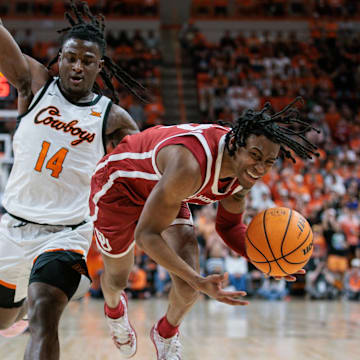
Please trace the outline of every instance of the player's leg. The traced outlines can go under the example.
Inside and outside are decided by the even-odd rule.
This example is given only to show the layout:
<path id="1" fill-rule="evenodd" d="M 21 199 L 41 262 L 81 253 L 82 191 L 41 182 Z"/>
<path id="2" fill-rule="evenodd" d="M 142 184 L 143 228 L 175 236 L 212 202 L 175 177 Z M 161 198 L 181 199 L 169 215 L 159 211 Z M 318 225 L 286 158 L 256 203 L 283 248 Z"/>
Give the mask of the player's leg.
<path id="1" fill-rule="evenodd" d="M 126 204 L 122 212 L 122 216 L 113 219 L 110 213 L 107 217 L 100 207 L 99 210 L 97 220 L 94 225 L 94 237 L 103 259 L 104 269 L 100 277 L 101 287 L 105 301 L 104 307 L 105 317 L 113 340 L 123 357 L 129 358 L 135 355 L 137 348 L 137 342 L 136 333 L 129 321 L 128 316 L 128 302 L 126 294 L 124 290 L 127 286 L 128 278 L 134 263 L 134 230 L 136 226 L 136 222 L 142 209 L 138 207 L 130 207 Z M 111 232 L 106 232 L 109 227 L 109 221 L 112 223 Z M 117 208 L 120 212 L 121 203 L 117 203 Z M 113 228 L 116 223 L 117 230 Z"/>
<path id="2" fill-rule="evenodd" d="M 105 300 L 104 308 L 105 316 L 113 340 L 123 357 L 129 358 L 135 355 L 137 348 L 136 332 L 131 325 L 128 318 L 128 310 L 127 297 L 124 290 L 127 286 L 128 278 L 134 263 L 134 232 L 137 221 L 142 211 L 142 207 L 131 204 L 125 194 L 122 199 L 118 198 L 119 194 L 117 190 L 113 197 L 111 188 L 101 199 L 97 201 L 96 216 L 94 223 L 94 236 L 97 246 L 101 253 L 104 265 L 104 269 L 100 277 L 101 287 Z"/>
<path id="3" fill-rule="evenodd" d="M 181 359 L 181 345 L 180 345 L 178 328 L 185 315 L 189 312 L 198 299 L 199 293 L 184 281 L 173 274 L 170 274 L 172 281 L 172 285 L 169 296 L 169 305 L 165 316 L 156 323 L 151 331 L 151 337 L 156 349 L 158 359 L 163 359 L 172 358 Z M 164 238 L 180 257 L 199 272 L 199 249 L 193 226 L 189 225 L 175 225 L 170 227 L 162 234 Z"/>
<path id="4" fill-rule="evenodd" d="M 23 228 L 18 220 L 14 219 L 5 213 L 0 220 L 0 335 L 7 337 L 15 336 L 23 332 L 27 327 L 27 321 L 21 321 L 27 310 L 27 303 L 25 299 L 27 292 L 27 285 L 30 269 L 27 269 L 27 265 L 23 249 L 19 244 L 21 243 Z"/>
<path id="5" fill-rule="evenodd" d="M 0 335 L 7 337 L 12 337 L 18 335 L 22 333 L 27 329 L 28 325 L 28 321 L 23 319 L 27 312 L 27 302 L 25 298 L 17 302 L 14 302 L 15 290 L 2 285 L 0 285 Z"/>
<path id="6" fill-rule="evenodd" d="M 60 355 L 58 333 L 58 327 L 60 318 L 67 304 L 77 290 L 83 275 L 87 273 L 86 264 L 82 255 L 69 251 L 47 252 L 39 256 L 34 265 L 30 277 L 28 292 L 28 310 L 30 337 L 25 354 L 25 360 L 47 359 L 52 360 L 58 360 Z"/>
<path id="7" fill-rule="evenodd" d="M 47 358 L 46 359 L 56 360 L 60 358 L 60 353 L 58 335 L 58 326 L 61 315 L 68 302 L 68 299 L 65 293 L 61 290 L 50 285 L 39 283 L 34 283 L 29 286 L 29 318 L 30 338 L 27 345 L 24 360 Z"/>
<path id="8" fill-rule="evenodd" d="M 200 271 L 199 258 L 199 248 L 193 226 L 187 225 L 175 225 L 170 227 L 164 232 L 163 236 L 168 243 L 182 259 L 192 267 L 199 272 Z M 196 302 L 200 293 L 194 289 L 183 280 L 176 276 L 170 273 L 172 281 L 172 286 L 169 295 L 169 305 L 166 316 L 169 322 L 175 326 L 178 326 L 186 314 Z"/>
<path id="9" fill-rule="evenodd" d="M 100 278 L 101 283 L 101 287 L 104 297 L 106 305 L 110 308 L 115 308 L 119 304 L 121 292 L 127 287 L 128 279 L 130 273 L 134 262 L 134 249 L 132 248 L 126 255 L 119 257 L 114 258 L 109 256 L 102 253 L 104 268 Z"/>
<path id="10" fill-rule="evenodd" d="M 101 276 L 101 286 L 105 301 L 104 308 L 105 315 L 110 331 L 111 335 L 116 346 L 124 357 L 129 358 L 134 356 L 137 350 L 137 340 L 136 333 L 128 318 L 128 300 L 124 290 L 127 286 L 128 278 L 134 263 L 134 249 L 132 246 L 125 255 L 115 258 L 102 253 L 104 265 L 104 270 Z"/>

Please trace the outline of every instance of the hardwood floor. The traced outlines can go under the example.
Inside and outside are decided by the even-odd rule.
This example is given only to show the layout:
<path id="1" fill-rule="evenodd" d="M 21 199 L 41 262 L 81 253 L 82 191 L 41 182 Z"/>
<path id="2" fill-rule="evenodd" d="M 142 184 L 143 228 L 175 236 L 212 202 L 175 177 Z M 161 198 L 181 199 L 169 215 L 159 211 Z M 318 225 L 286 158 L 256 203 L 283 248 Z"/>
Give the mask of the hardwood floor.
<path id="1" fill-rule="evenodd" d="M 181 327 L 181 337 L 184 348 L 183 360 L 303 360 L 307 359 L 320 360 L 353 360 L 360 359 L 360 304 L 355 302 L 336 301 L 330 302 L 320 302 L 300 300 L 292 300 L 288 302 L 269 302 L 253 300 L 249 306 L 236 308 L 221 304 L 211 300 L 202 300 L 195 307 L 185 320 Z M 86 298 L 80 302 L 72 302 L 64 314 L 60 327 L 61 360 L 113 360 L 121 358 L 110 337 L 103 316 L 103 301 Z M 154 299 L 150 300 L 130 300 L 129 316 L 138 334 L 138 351 L 133 360 L 156 360 L 156 354 L 149 337 L 149 332 L 154 322 L 164 314 L 168 303 L 164 300 Z M 0 359 L 9 360 L 22 360 L 28 333 L 12 339 L 0 338 Z"/>

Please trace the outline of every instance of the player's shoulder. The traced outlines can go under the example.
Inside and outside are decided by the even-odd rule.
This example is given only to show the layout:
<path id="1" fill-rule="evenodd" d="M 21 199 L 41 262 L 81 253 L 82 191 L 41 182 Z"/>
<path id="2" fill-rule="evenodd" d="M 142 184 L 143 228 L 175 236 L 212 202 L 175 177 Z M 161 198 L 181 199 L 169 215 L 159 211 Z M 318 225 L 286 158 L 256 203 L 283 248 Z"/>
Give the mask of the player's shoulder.
<path id="1" fill-rule="evenodd" d="M 118 129 L 123 129 L 123 130 L 127 129 L 135 132 L 139 131 L 136 123 L 125 109 L 118 104 L 112 103 L 110 108 L 106 126 L 106 133 L 108 134 Z"/>
<path id="2" fill-rule="evenodd" d="M 171 133 L 174 132 L 181 134 L 181 133 L 188 134 L 186 133 L 201 134 L 205 134 L 207 133 L 214 134 L 218 133 L 221 134 L 229 132 L 231 129 L 227 127 L 221 125 L 215 124 L 204 124 L 192 123 L 189 123 L 185 124 L 181 124 L 169 126 L 158 126 L 154 127 L 160 130 Z"/>
<path id="3" fill-rule="evenodd" d="M 125 114 L 126 110 L 117 104 L 113 103 L 111 103 L 111 106 L 109 110 L 108 117 L 111 118 L 120 118 Z"/>
<path id="4" fill-rule="evenodd" d="M 200 123 L 189 123 L 185 124 L 181 124 L 177 125 L 176 124 L 177 128 L 192 131 L 203 131 L 207 130 L 214 131 L 229 131 L 231 127 L 227 127 L 220 124 L 212 123 L 198 124 Z"/>

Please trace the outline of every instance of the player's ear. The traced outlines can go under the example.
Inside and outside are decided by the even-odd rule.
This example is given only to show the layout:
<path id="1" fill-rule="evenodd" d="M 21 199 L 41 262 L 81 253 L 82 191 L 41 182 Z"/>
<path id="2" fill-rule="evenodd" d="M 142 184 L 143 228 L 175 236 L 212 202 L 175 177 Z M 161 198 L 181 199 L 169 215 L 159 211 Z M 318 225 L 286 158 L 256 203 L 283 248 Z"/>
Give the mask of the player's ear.
<path id="1" fill-rule="evenodd" d="M 104 61 L 102 58 L 99 62 L 98 74 L 99 73 L 100 73 L 104 66 Z"/>
<path id="2" fill-rule="evenodd" d="M 230 145 L 233 146 L 235 142 L 235 136 L 233 135 L 231 135 L 229 142 Z"/>

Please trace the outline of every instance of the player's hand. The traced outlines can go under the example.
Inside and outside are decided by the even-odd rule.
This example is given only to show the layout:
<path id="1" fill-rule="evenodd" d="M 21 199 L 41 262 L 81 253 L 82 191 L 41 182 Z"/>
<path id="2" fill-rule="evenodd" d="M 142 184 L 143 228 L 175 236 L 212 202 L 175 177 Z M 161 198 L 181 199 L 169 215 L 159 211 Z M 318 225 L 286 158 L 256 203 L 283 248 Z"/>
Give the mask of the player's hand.
<path id="1" fill-rule="evenodd" d="M 296 272 L 296 273 L 292 275 L 283 276 L 279 276 L 273 277 L 277 280 L 281 280 L 283 277 L 286 281 L 290 282 L 293 282 L 297 280 L 296 276 L 293 275 L 303 275 L 307 272 L 306 271 L 305 269 L 302 269 Z"/>
<path id="2" fill-rule="evenodd" d="M 242 300 L 238 297 L 246 296 L 246 292 L 242 291 L 227 291 L 223 290 L 223 284 L 227 283 L 228 277 L 228 273 L 223 274 L 218 274 L 210 275 L 204 278 L 198 284 L 197 289 L 220 302 L 222 302 L 231 305 L 248 305 L 248 302 Z"/>

